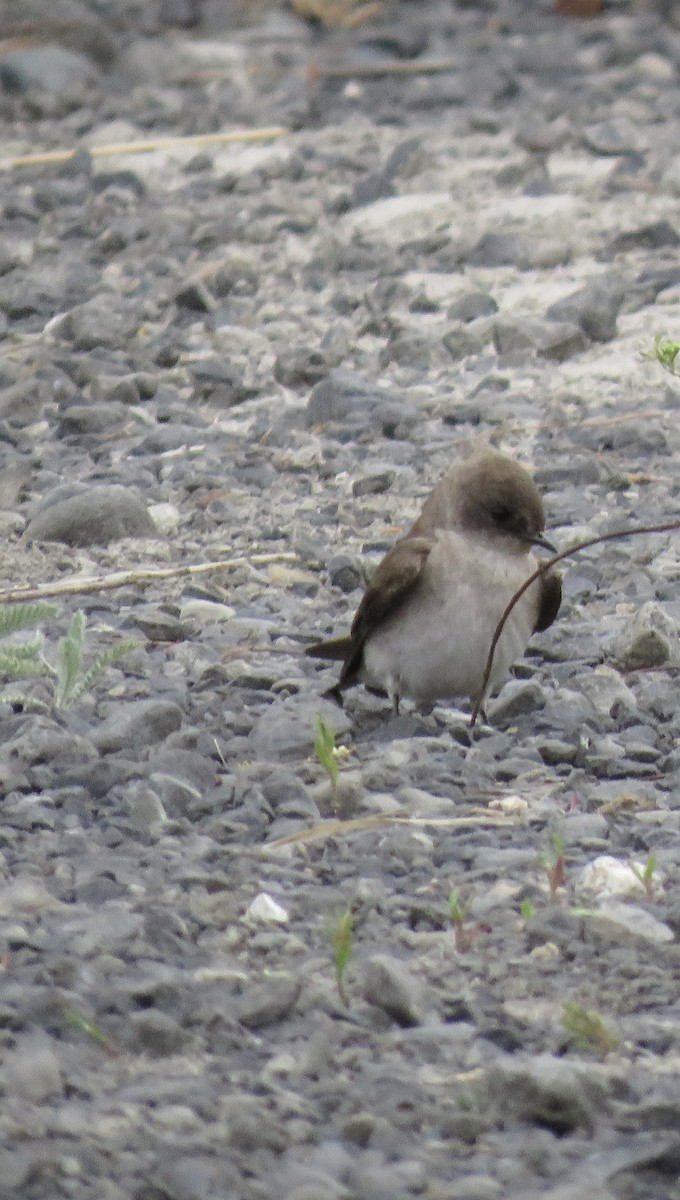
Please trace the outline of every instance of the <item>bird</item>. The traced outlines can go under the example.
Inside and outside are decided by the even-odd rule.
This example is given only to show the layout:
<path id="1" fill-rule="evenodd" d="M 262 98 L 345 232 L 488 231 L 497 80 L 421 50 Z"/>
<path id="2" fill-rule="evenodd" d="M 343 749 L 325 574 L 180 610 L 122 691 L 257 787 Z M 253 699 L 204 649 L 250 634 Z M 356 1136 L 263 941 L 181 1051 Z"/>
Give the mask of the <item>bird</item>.
<path id="1" fill-rule="evenodd" d="M 528 588 L 511 611 L 495 650 L 489 680 L 485 683 L 485 670 L 494 632 L 510 599 L 540 564 L 533 550 L 539 546 L 554 553 L 554 548 L 545 536 L 545 515 L 541 497 L 529 473 L 514 460 L 483 444 L 452 465 L 432 490 L 410 530 L 383 556 L 361 600 L 348 635 L 318 641 L 304 649 L 308 656 L 342 662 L 339 681 L 327 694 L 342 705 L 345 690 L 359 683 L 390 699 L 397 715 L 402 697 L 408 697 L 420 704 L 468 697 L 478 707 L 501 687 L 513 663 L 523 655 L 532 634 L 547 629 L 557 617 L 562 595 L 561 575 L 550 567 Z"/>

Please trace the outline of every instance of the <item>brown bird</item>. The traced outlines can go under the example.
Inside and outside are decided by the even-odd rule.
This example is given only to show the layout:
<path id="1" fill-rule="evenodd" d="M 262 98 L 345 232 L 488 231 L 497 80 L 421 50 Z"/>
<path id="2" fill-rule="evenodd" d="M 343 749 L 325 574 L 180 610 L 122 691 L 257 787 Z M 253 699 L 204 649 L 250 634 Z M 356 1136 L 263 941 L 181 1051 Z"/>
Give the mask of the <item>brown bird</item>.
<path id="1" fill-rule="evenodd" d="M 310 656 L 343 661 L 339 681 L 329 694 L 341 702 L 343 691 L 361 681 L 371 690 L 390 697 L 397 713 L 401 696 L 425 702 L 460 697 L 479 698 L 493 633 L 509 600 L 540 564 L 532 551 L 536 545 L 554 550 L 544 537 L 545 519 L 541 498 L 530 476 L 517 463 L 486 447 L 453 466 L 431 492 L 413 526 L 382 559 L 360 603 L 348 636 L 321 641 L 305 649 Z M 532 633 L 546 629 L 555 619 L 561 602 L 561 576 L 551 569 L 528 588 L 511 612 L 497 646 L 486 696 L 499 689 L 511 666 L 523 654 Z"/>

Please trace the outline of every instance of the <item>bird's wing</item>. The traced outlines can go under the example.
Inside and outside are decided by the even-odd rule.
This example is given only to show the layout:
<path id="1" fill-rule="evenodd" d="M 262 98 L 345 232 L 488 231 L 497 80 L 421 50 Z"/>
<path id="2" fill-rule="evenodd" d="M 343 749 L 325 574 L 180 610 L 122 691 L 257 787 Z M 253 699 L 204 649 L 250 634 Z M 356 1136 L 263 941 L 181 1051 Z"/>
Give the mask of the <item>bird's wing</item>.
<path id="1" fill-rule="evenodd" d="M 349 652 L 343 666 L 338 686 L 341 690 L 355 682 L 361 666 L 364 645 L 367 639 L 404 601 L 416 587 L 435 541 L 432 537 L 406 537 L 398 542 L 385 556 L 376 570 L 372 580 L 362 599 L 351 627 Z"/>
<path id="2" fill-rule="evenodd" d="M 539 578 L 539 596 L 538 609 L 534 632 L 539 632 L 544 630 L 552 624 L 558 613 L 562 597 L 562 579 L 560 573 L 553 571 L 548 571 Z"/>

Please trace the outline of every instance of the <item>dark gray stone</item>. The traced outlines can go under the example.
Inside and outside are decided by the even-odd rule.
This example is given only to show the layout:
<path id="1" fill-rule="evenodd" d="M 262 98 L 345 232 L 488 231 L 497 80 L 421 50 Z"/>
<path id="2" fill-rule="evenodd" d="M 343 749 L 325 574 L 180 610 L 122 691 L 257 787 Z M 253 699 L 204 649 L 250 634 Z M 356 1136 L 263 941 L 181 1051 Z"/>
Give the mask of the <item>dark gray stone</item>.
<path id="1" fill-rule="evenodd" d="M 464 294 L 456 301 L 451 304 L 447 310 L 447 318 L 456 321 L 470 322 L 482 317 L 491 316 L 498 312 L 498 305 L 492 296 L 486 292 L 476 291 L 471 291 Z"/>
<path id="2" fill-rule="evenodd" d="M 9 91 L 24 93 L 34 90 L 61 93 L 91 85 L 97 80 L 98 74 L 91 60 L 81 54 L 57 45 L 48 44 L 34 48 L 18 49 L 5 55 L 0 63 L 0 82 Z"/>
<path id="3" fill-rule="evenodd" d="M 615 276 L 611 276 L 598 279 L 550 306 L 545 315 L 551 320 L 562 322 L 575 322 L 591 340 L 601 342 L 609 341 L 617 335 L 617 316 L 622 306 L 625 295 L 625 289 L 622 280 Z"/>
<path id="4" fill-rule="evenodd" d="M 152 699 L 124 702 L 111 707 L 110 714 L 93 735 L 93 741 L 100 753 L 111 753 L 125 748 L 134 749 L 149 746 L 164 740 L 171 733 L 180 728 L 182 717 L 182 710 L 177 705 L 169 701 Z"/>

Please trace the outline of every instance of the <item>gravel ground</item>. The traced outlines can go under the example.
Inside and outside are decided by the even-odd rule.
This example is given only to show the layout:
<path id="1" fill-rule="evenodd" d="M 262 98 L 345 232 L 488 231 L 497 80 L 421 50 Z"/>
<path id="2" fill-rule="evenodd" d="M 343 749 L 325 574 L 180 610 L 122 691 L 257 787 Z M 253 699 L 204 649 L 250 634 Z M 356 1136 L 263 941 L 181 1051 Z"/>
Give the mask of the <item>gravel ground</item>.
<path id="1" fill-rule="evenodd" d="M 533 643 L 473 738 L 465 715 L 442 704 L 427 714 L 353 690 L 343 711 L 321 697 L 337 673 L 301 655 L 306 640 L 347 629 L 365 578 L 469 436 L 483 435 L 531 468 L 544 495 L 551 536 L 562 549 L 588 535 L 680 518 L 680 384 L 642 356 L 659 333 L 676 337 L 680 278 L 680 38 L 673 4 L 664 13 L 620 3 L 588 22 L 554 14 L 540 3 L 408 3 L 354 12 L 355 24 L 330 30 L 283 7 L 184 0 L 54 0 L 5 0 L 0 13 L 0 336 L 0 504 L 4 587 L 244 557 L 229 570 L 65 597 L 41 626 L 50 663 L 79 606 L 87 617 L 85 664 L 130 638 L 135 646 L 72 704 L 57 706 L 52 676 L 3 681 L 0 691 L 0 1092 L 0 1200 L 407 1200 L 662 1200 L 680 1196 L 680 774 L 678 533 L 598 545 L 570 561 L 560 619 Z M 336 797 L 313 753 L 315 716 L 331 721 L 344 747 Z M 285 130 L 250 144 L 157 140 L 275 126 Z M 338 990 L 332 942 L 348 910 L 354 926 L 350 960 Z M 96 146 L 153 140 L 146 153 L 95 154 Z M 75 149 L 69 160 L 17 163 L 21 155 Z"/>

